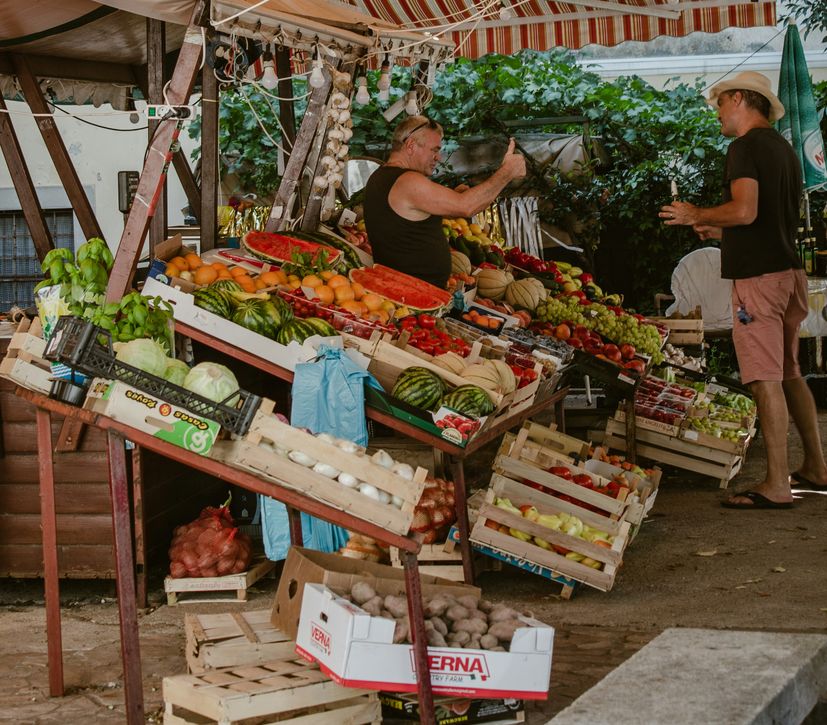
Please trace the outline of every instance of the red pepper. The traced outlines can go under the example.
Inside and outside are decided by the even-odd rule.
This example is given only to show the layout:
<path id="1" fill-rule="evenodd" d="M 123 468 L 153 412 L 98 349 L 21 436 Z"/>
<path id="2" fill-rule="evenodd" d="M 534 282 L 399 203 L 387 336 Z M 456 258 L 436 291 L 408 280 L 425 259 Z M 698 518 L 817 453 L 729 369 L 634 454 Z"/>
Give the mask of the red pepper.
<path id="1" fill-rule="evenodd" d="M 419 326 L 425 329 L 433 329 L 435 325 L 436 320 L 434 316 L 427 314 L 422 313 L 418 315 L 416 319 Z"/>

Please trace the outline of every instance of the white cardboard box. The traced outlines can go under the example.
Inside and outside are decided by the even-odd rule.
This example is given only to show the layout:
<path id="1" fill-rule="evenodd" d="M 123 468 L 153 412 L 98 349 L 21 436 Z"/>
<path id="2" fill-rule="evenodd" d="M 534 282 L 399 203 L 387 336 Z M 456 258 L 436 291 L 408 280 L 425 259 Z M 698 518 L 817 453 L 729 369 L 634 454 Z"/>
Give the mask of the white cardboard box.
<path id="1" fill-rule="evenodd" d="M 91 382 L 84 407 L 107 416 L 164 440 L 201 455 L 206 455 L 213 446 L 221 427 L 217 422 L 196 415 L 183 408 L 174 405 L 120 381 L 95 378 Z"/>
<path id="2" fill-rule="evenodd" d="M 355 605 L 339 597 L 322 585 L 307 583 L 305 587 L 298 629 L 296 651 L 308 660 L 318 662 L 322 670 L 336 682 L 345 686 L 413 693 L 418 688 L 413 645 L 392 643 L 395 624 L 392 620 L 371 616 Z M 523 618 L 527 626 L 516 631 L 509 652 L 454 648 L 428 648 L 433 693 L 469 697 L 544 699 L 548 698 L 554 628 L 533 619 Z"/>

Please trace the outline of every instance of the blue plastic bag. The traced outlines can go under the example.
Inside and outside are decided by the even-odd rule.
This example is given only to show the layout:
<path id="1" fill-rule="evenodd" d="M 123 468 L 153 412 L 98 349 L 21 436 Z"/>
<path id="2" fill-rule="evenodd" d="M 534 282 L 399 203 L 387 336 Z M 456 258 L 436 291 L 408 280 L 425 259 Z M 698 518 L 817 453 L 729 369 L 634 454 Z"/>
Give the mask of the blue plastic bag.
<path id="1" fill-rule="evenodd" d="M 374 377 L 351 360 L 343 350 L 322 345 L 319 349 L 319 356 L 313 361 L 296 365 L 292 394 L 291 426 L 305 427 L 316 433 L 322 432 L 366 446 L 368 441 L 364 396 L 365 382 L 381 390 L 380 384 Z M 289 526 L 286 508 L 283 504 L 268 497 L 260 496 L 259 505 L 266 556 L 272 560 L 284 559 L 290 546 Z M 303 546 L 330 553 L 336 551 L 346 544 L 349 536 L 344 529 L 302 513 Z"/>

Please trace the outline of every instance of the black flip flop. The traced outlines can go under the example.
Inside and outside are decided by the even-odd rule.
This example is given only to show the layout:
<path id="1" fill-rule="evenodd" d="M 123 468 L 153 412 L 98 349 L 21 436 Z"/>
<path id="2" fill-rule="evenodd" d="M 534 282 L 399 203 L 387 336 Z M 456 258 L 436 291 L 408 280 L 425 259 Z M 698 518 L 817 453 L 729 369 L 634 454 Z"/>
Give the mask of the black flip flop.
<path id="1" fill-rule="evenodd" d="M 745 510 L 748 509 L 786 509 L 793 508 L 793 502 L 776 502 L 755 491 L 745 491 L 741 493 L 733 494 L 733 497 L 739 496 L 749 499 L 752 503 L 741 503 L 730 500 L 725 500 L 721 502 L 722 507 Z"/>
<path id="2" fill-rule="evenodd" d="M 801 487 L 812 490 L 819 491 L 827 491 L 827 485 L 821 485 L 809 480 L 799 473 L 795 472 L 791 474 L 791 478 Z"/>

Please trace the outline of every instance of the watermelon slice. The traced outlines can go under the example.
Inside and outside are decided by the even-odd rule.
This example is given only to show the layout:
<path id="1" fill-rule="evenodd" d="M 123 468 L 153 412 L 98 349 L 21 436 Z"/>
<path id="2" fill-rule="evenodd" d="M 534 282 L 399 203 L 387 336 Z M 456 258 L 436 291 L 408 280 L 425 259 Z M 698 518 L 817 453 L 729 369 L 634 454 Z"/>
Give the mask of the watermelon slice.
<path id="1" fill-rule="evenodd" d="M 295 238 L 285 234 L 256 231 L 249 231 L 241 239 L 243 247 L 259 258 L 278 264 L 293 261 L 292 256 L 293 252 L 312 254 L 314 260 L 318 259 L 320 252 L 329 265 L 336 263 L 342 255 L 341 251 L 332 247 L 302 239 Z"/>
<path id="2" fill-rule="evenodd" d="M 351 270 L 350 277 L 352 282 L 361 284 L 366 290 L 382 296 L 399 306 L 403 305 L 418 310 L 435 310 L 448 304 L 452 299 L 452 294 L 419 279 L 380 264 L 376 264 L 371 267 L 367 267 Z"/>

